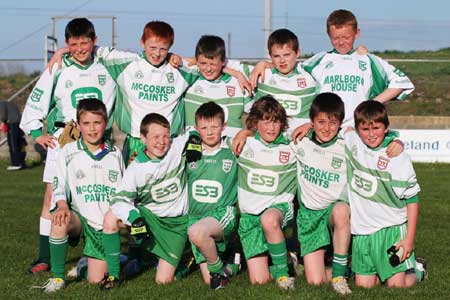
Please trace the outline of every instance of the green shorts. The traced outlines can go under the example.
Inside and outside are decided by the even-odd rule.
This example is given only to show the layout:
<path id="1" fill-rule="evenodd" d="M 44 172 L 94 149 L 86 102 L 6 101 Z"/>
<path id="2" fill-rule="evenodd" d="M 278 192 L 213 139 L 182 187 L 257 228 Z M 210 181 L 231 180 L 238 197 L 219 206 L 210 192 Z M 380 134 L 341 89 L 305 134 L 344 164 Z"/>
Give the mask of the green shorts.
<path id="1" fill-rule="evenodd" d="M 153 236 L 153 238 L 147 246 L 147 250 L 176 267 L 181 258 L 187 238 L 187 232 L 188 216 L 171 217 L 158 217 L 145 207 L 138 206 L 139 211 L 149 228 Z"/>
<path id="2" fill-rule="evenodd" d="M 79 217 L 82 227 L 82 229 L 80 237 L 84 239 L 84 243 L 83 254 L 86 256 L 91 257 L 102 260 L 105 260 L 105 251 L 103 245 L 103 230 L 96 230 L 89 225 L 88 224 L 86 219 L 77 212 L 73 211 Z"/>
<path id="3" fill-rule="evenodd" d="M 141 150 L 145 149 L 145 145 L 142 142 L 140 138 L 135 138 L 129 135 L 126 136 L 123 146 L 122 155 L 126 166 L 128 166 L 134 159 Z"/>
<path id="4" fill-rule="evenodd" d="M 300 201 L 297 219 L 298 237 L 301 247 L 301 256 L 311 253 L 323 247 L 331 244 L 331 227 L 329 224 L 331 213 L 335 203 L 332 204 L 327 208 L 319 210 L 312 210 L 305 207 L 303 203 Z"/>
<path id="5" fill-rule="evenodd" d="M 392 245 L 403 239 L 406 235 L 407 227 L 405 222 L 405 224 L 384 228 L 370 235 L 353 235 L 352 256 L 352 271 L 359 275 L 378 275 L 381 281 L 385 281 L 397 273 L 404 272 L 409 269 L 415 268 L 415 259 L 414 252 L 411 253 L 411 256 L 396 267 L 392 267 L 389 261 L 390 255 L 386 252 Z"/>
<path id="6" fill-rule="evenodd" d="M 248 259 L 266 252 L 268 250 L 265 236 L 261 225 L 260 218 L 263 212 L 258 215 L 254 215 L 243 213 L 241 215 L 238 231 L 243 249 L 245 258 Z M 271 206 L 266 209 L 273 208 L 278 209 L 282 213 L 283 217 L 282 229 L 284 229 L 288 223 L 293 219 L 294 211 L 293 207 L 293 203 L 280 203 Z"/>
<path id="7" fill-rule="evenodd" d="M 233 232 L 237 223 L 237 212 L 235 206 L 226 206 L 228 207 L 223 207 L 210 211 L 201 216 L 195 216 L 189 215 L 189 221 L 188 228 L 189 228 L 198 221 L 207 217 L 211 217 L 218 221 L 222 228 L 223 232 L 223 236 L 222 241 L 216 241 L 216 246 L 219 253 L 226 251 L 226 244 L 228 236 Z M 193 253 L 197 264 L 201 263 L 205 261 L 204 257 L 194 244 L 191 243 Z"/>

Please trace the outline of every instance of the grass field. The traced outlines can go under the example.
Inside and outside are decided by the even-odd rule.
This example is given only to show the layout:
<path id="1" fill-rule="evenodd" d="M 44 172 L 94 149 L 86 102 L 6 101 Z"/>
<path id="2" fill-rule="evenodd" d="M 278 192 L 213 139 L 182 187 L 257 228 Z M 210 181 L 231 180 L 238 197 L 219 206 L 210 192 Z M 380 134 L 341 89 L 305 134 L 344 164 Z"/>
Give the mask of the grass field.
<path id="1" fill-rule="evenodd" d="M 50 273 L 34 276 L 28 276 L 23 273 L 37 254 L 39 217 L 43 186 L 41 179 L 43 168 L 39 166 L 16 172 L 6 172 L 6 161 L 0 161 L 0 199 L 1 203 L 0 218 L 2 222 L 0 238 L 0 299 L 172 299 L 340 299 L 328 285 L 317 287 L 308 286 L 303 278 L 297 278 L 296 291 L 286 292 L 278 290 L 273 283 L 262 286 L 251 286 L 248 281 L 246 272 L 239 274 L 225 290 L 212 291 L 202 283 L 199 271 L 194 272 L 187 278 L 166 286 L 155 286 L 154 281 L 154 270 L 149 270 L 134 280 L 124 282 L 120 288 L 102 293 L 97 286 L 89 285 L 85 282 L 70 282 L 65 290 L 49 295 L 37 289 L 31 290 L 30 286 L 43 284 L 47 279 Z M 416 169 L 422 189 L 419 224 L 416 239 L 416 255 L 426 258 L 430 265 L 430 273 L 428 281 L 408 290 L 398 290 L 379 287 L 369 290 L 365 290 L 353 287 L 353 294 L 347 299 L 428 299 L 450 299 L 450 291 L 448 287 L 450 277 L 450 241 L 448 234 L 450 223 L 450 204 L 448 198 L 450 194 L 450 165 L 442 164 L 417 164 Z M 81 247 L 69 250 L 68 265 L 73 266 L 81 254 Z"/>

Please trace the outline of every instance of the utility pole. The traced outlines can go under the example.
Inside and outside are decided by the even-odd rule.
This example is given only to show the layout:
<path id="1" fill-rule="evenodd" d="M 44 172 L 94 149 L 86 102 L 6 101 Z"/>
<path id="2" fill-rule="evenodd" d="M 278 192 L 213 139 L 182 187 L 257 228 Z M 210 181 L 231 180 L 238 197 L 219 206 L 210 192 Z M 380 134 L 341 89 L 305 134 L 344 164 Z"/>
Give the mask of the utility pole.
<path id="1" fill-rule="evenodd" d="M 271 28 L 271 8 L 272 10 L 271 0 L 265 0 L 265 11 L 264 26 L 265 38 L 264 42 L 265 56 L 268 57 L 269 55 L 269 53 L 267 47 L 267 41 L 272 29 Z"/>
<path id="2" fill-rule="evenodd" d="M 227 35 L 227 58 L 231 58 L 231 32 L 228 32 Z"/>

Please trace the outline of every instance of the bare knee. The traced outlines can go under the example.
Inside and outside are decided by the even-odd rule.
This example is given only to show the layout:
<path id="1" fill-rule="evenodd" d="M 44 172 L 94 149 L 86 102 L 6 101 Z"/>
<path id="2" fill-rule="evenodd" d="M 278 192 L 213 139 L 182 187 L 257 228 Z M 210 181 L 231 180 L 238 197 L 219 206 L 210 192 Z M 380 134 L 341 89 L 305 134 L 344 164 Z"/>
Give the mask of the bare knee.
<path id="1" fill-rule="evenodd" d="M 261 224 L 264 231 L 265 232 L 273 232 L 277 230 L 280 230 L 281 225 L 280 222 L 278 215 L 274 213 L 268 213 L 261 216 Z"/>
<path id="2" fill-rule="evenodd" d="M 200 244 L 201 242 L 205 240 L 206 236 L 205 230 L 202 227 L 195 224 L 191 226 L 188 231 L 188 234 L 190 241 L 196 245 Z"/>
<path id="3" fill-rule="evenodd" d="M 332 213 L 335 227 L 349 227 L 350 219 L 350 211 L 348 206 L 349 205 L 341 203 L 343 204 L 337 204 L 333 209 Z"/>
<path id="4" fill-rule="evenodd" d="M 173 276 L 169 276 L 164 274 L 156 274 L 155 280 L 156 284 L 161 285 L 169 284 L 169 283 L 173 282 L 174 279 Z"/>
<path id="5" fill-rule="evenodd" d="M 253 277 L 255 278 L 250 278 L 250 283 L 253 285 L 262 285 L 267 283 L 272 279 L 269 277 Z"/>
<path id="6" fill-rule="evenodd" d="M 110 210 L 105 214 L 103 224 L 103 231 L 106 233 L 114 233 L 118 231 L 118 221 L 117 217 L 113 214 L 111 210 Z"/>

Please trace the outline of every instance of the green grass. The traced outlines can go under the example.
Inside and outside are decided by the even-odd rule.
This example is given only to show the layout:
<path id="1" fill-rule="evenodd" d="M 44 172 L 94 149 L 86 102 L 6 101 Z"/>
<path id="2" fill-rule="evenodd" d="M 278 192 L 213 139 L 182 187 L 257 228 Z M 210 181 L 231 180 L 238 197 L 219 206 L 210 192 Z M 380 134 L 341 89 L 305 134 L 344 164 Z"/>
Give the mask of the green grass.
<path id="1" fill-rule="evenodd" d="M 65 290 L 49 295 L 37 289 L 31 291 L 30 286 L 42 284 L 49 277 L 49 273 L 35 276 L 30 276 L 23 274 L 29 263 L 37 256 L 39 214 L 44 188 L 41 179 L 43 168 L 40 166 L 21 171 L 13 172 L 4 171 L 7 165 L 6 161 L 0 161 L 0 199 L 1 203 L 0 218 L 2 222 L 0 238 L 0 293 L 3 299 L 156 299 L 317 299 L 340 299 L 328 285 L 318 287 L 308 286 L 303 278 L 297 278 L 296 291 L 284 292 L 277 289 L 273 283 L 262 286 L 251 286 L 248 281 L 246 272 L 239 274 L 225 290 L 212 291 L 202 283 L 199 271 L 194 272 L 187 278 L 167 286 L 156 286 L 154 282 L 154 270 L 148 271 L 136 279 L 124 282 L 120 288 L 105 292 L 101 292 L 98 287 L 84 282 L 70 282 Z M 428 281 L 408 290 L 388 289 L 380 286 L 370 290 L 354 288 L 354 283 L 350 282 L 354 292 L 348 299 L 397 299 L 401 300 L 420 299 L 448 299 L 450 295 L 448 284 L 450 276 L 450 262 L 449 257 L 450 241 L 448 237 L 450 209 L 448 198 L 450 194 L 450 164 L 416 164 L 416 169 L 422 189 L 421 196 L 420 216 L 416 241 L 416 255 L 426 258 L 430 265 L 430 273 Z M 81 253 L 81 247 L 69 250 L 68 265 L 73 266 Z"/>

